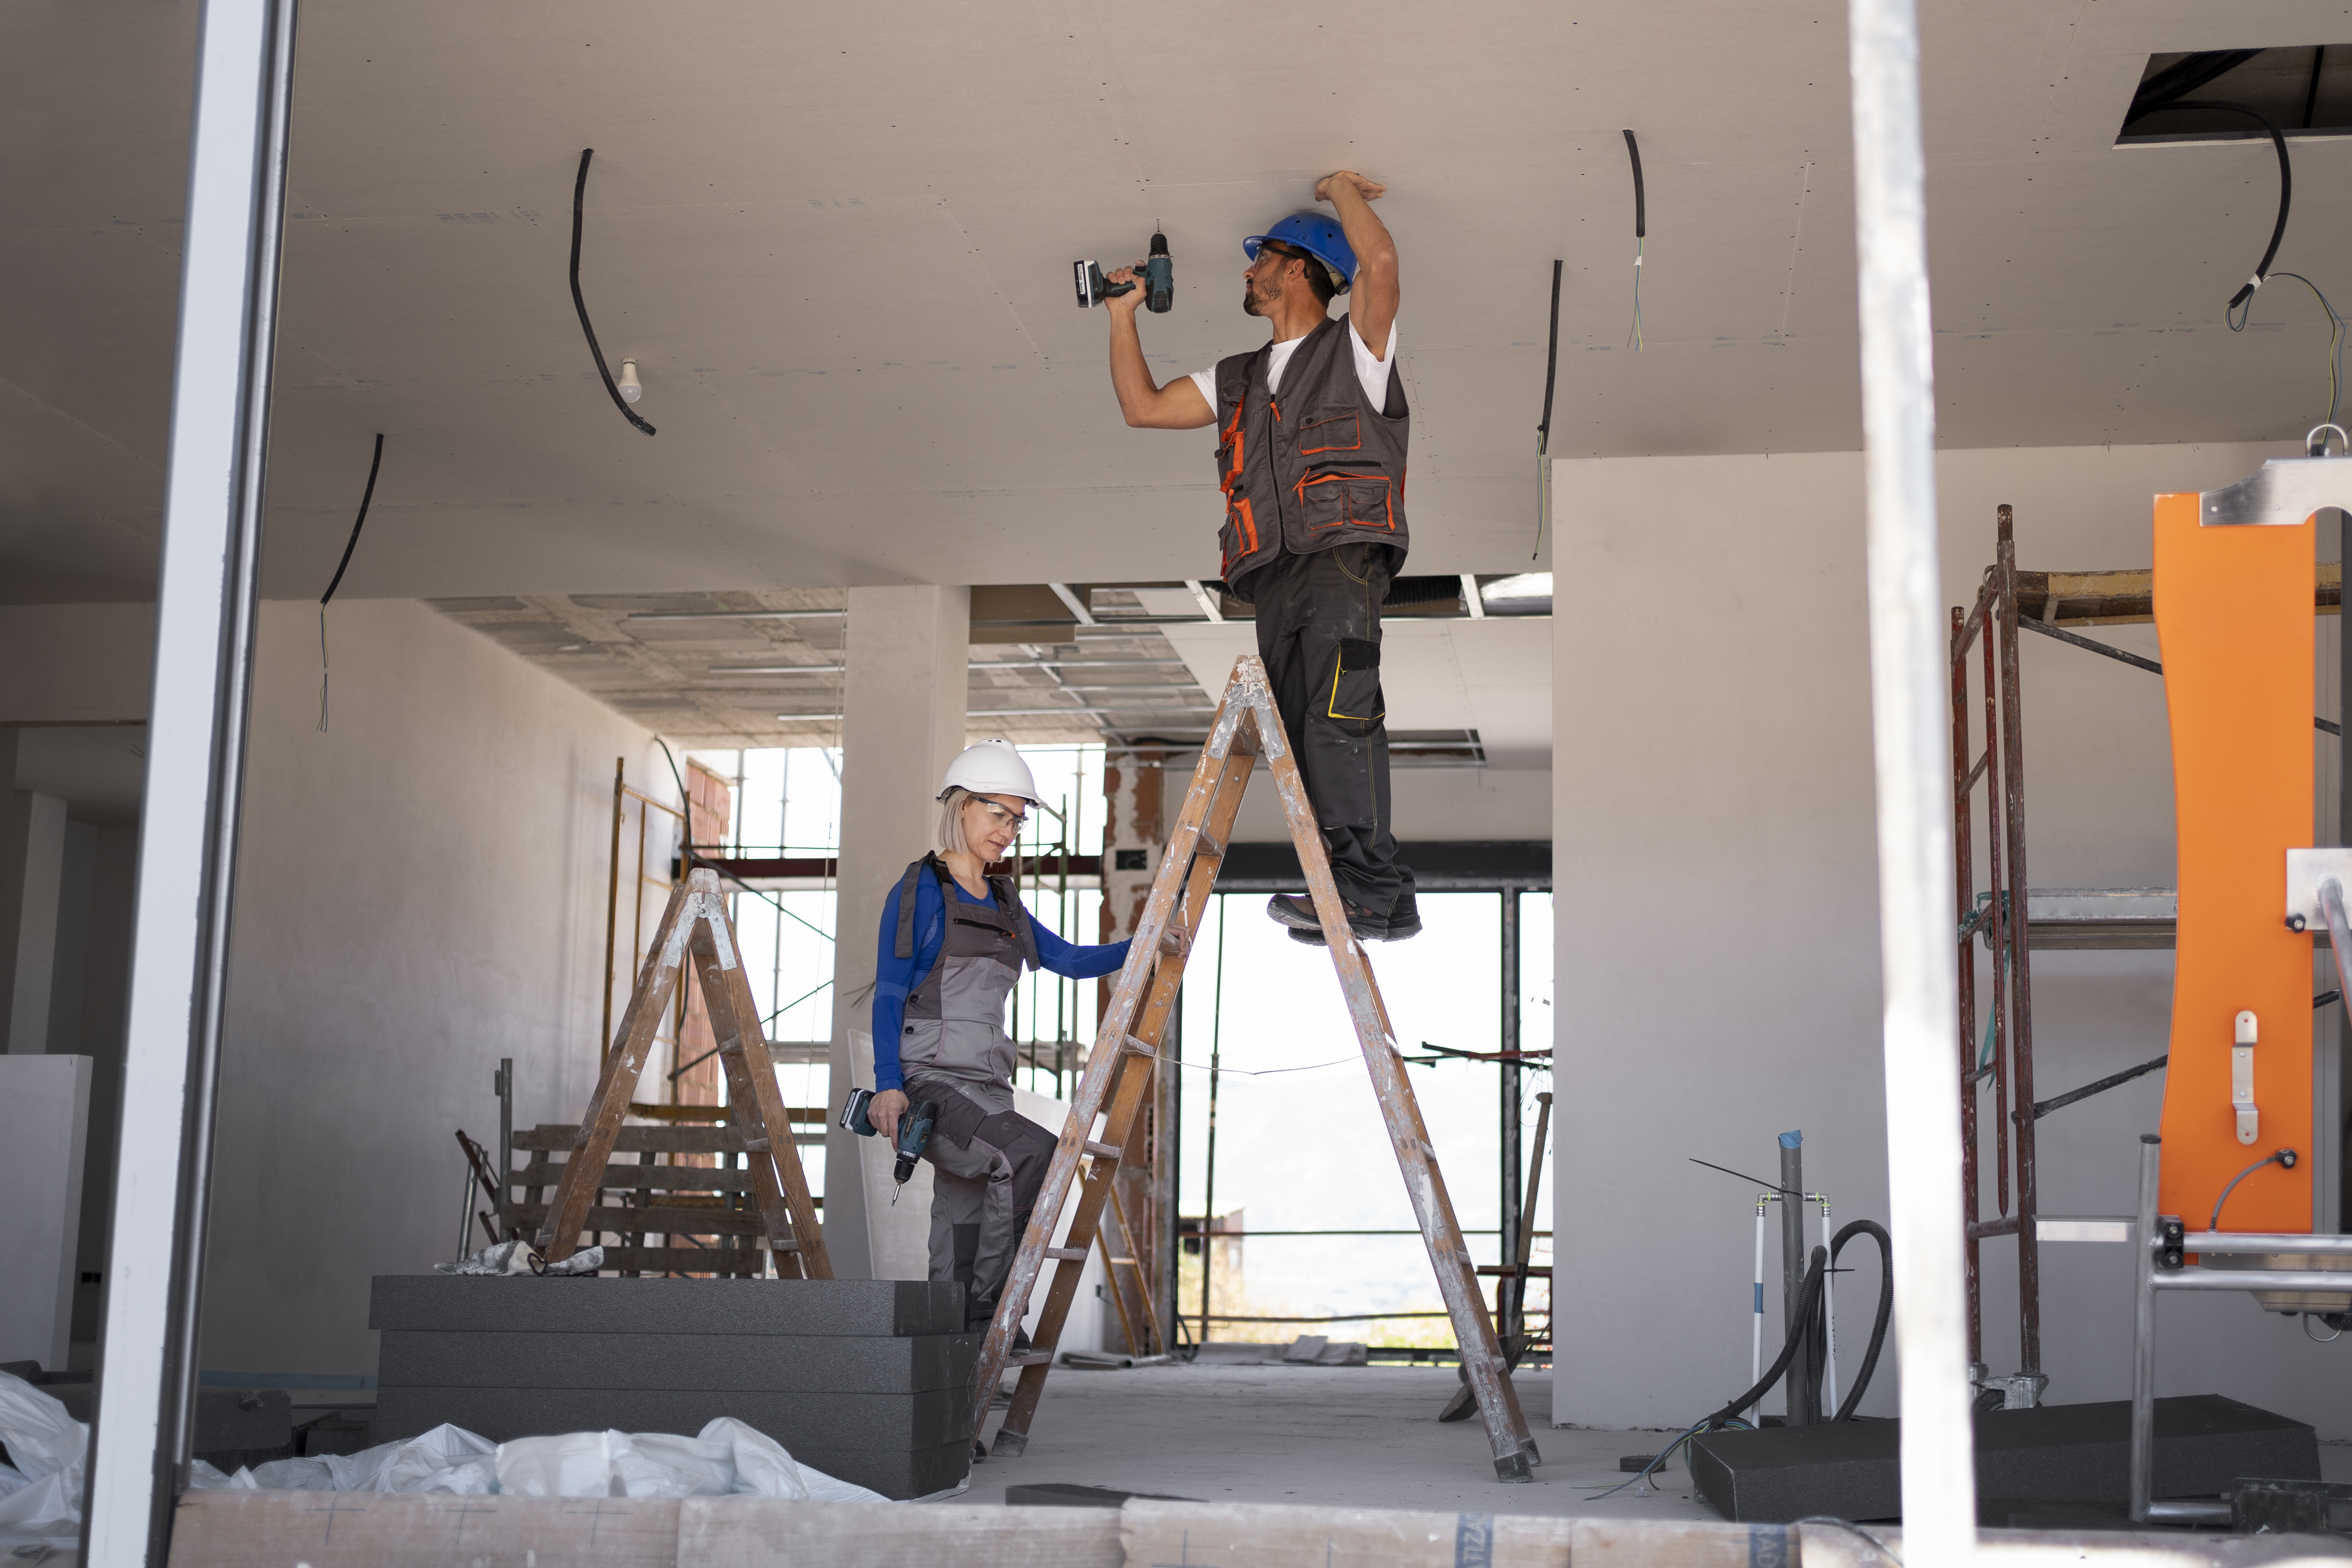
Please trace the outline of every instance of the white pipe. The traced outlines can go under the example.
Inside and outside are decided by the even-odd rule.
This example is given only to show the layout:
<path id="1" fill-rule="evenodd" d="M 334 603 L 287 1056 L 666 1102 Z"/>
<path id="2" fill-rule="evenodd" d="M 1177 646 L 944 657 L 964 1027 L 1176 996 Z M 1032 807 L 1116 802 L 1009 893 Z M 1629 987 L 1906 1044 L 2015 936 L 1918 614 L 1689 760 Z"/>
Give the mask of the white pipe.
<path id="1" fill-rule="evenodd" d="M 1935 486 L 1932 363 L 1916 0 L 1848 0 L 1867 503 L 1867 579 L 1882 961 L 1883 1048 L 1902 1429 L 1900 1466 L 1906 1568 L 1956 1568 L 1974 1552 L 1976 1498 L 1966 1348 L 1958 1087 L 1948 1058 L 1957 994 L 1947 663 L 1941 605 Z"/>
<path id="2" fill-rule="evenodd" d="M 1834 1270 L 1827 1258 L 1832 1245 L 1832 1206 L 1826 1195 L 1818 1194 L 1813 1195 L 1820 1204 L 1821 1244 L 1825 1255 L 1822 1286 L 1825 1331 L 1824 1349 L 1823 1417 L 1833 1421 L 1839 1409 L 1835 1349 L 1836 1345 L 1833 1293 Z"/>
<path id="3" fill-rule="evenodd" d="M 251 662 L 293 45 L 294 0 L 206 0 L 200 19 L 159 576 L 153 667 L 127 1004 L 121 1120 L 107 1268 L 106 1302 L 82 1562 L 96 1568 L 163 1563 L 176 1489 L 184 1486 L 193 1405 L 212 1122 Z"/>
<path id="4" fill-rule="evenodd" d="M 1764 1260 L 1767 1205 L 1769 1200 L 1769 1194 L 1760 1194 L 1757 1203 L 1751 1337 L 1751 1386 L 1761 1378 L 1761 1350 L 1764 1316 Z M 1751 1405 L 1747 1414 L 1752 1425 L 1757 1407 Z"/>

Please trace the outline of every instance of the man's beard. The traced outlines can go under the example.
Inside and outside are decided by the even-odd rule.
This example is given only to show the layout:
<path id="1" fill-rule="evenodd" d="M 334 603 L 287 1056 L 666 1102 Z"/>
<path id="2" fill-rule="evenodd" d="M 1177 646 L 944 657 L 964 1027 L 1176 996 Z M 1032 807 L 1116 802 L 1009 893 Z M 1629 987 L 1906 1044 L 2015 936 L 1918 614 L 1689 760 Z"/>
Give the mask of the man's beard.
<path id="1" fill-rule="evenodd" d="M 1245 314 L 1252 316 L 1265 316 L 1267 312 L 1265 308 L 1278 301 L 1284 290 L 1278 283 L 1269 291 L 1261 294 L 1254 285 L 1245 284 L 1244 309 Z"/>

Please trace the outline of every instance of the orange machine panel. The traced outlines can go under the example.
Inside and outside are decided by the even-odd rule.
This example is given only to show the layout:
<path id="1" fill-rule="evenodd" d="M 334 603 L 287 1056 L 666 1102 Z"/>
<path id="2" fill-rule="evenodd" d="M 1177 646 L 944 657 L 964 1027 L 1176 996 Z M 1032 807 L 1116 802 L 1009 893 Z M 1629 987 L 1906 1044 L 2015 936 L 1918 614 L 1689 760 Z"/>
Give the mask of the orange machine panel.
<path id="1" fill-rule="evenodd" d="M 2273 1164 L 2248 1176 L 2231 1196 L 2221 1222 L 2226 1230 L 2308 1232 L 2312 1227 L 2313 938 L 2284 929 L 2285 850 L 2313 843 L 2315 526 L 2202 526 L 2197 493 L 2158 495 L 2154 513 L 2154 605 L 2164 667 L 2174 766 L 2179 906 L 2170 1048 L 2162 1119 L 2160 1208 L 2203 1230 L 2224 1187 L 2247 1166 L 2284 1146 L 2304 1156 L 2293 1171 Z M 2253 1086 L 2260 1127 L 2252 1144 L 2238 1141 L 2231 1084 L 2235 1016 L 2243 1009 L 2258 1016 Z"/>

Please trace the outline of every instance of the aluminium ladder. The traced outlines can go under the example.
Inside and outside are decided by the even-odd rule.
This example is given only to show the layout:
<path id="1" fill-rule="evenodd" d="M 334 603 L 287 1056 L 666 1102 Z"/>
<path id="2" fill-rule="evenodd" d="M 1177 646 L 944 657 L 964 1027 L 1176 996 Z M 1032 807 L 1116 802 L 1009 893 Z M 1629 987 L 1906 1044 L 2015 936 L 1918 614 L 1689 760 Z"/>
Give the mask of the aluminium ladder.
<path id="1" fill-rule="evenodd" d="M 1329 950 L 1490 1442 L 1498 1480 L 1526 1482 L 1539 1457 L 1529 1433 L 1366 955 L 1349 927 L 1314 815 L 1259 658 L 1246 654 L 1237 661 L 1200 757 L 1141 918 L 999 1301 L 975 1373 L 976 1441 L 982 1436 L 1003 1372 L 1018 1365 L 1019 1383 L 992 1450 L 999 1458 L 1021 1455 L 1123 1152 L 1137 1135 L 1162 1039 L 1251 773 L 1261 753 L 1267 761 Z M 1015 1354 L 1012 1344 L 1045 1262 L 1055 1263 L 1032 1351 Z M 1065 1247 L 1050 1243 L 1073 1184 L 1079 1190 Z M 1101 1141 L 1091 1137 L 1097 1116 L 1107 1117 Z"/>
<path id="2" fill-rule="evenodd" d="M 745 972 L 716 872 L 699 867 L 673 889 L 562 1173 L 535 1246 L 552 1263 L 575 1251 L 650 1051 L 653 1037 L 690 957 L 702 991 L 730 1086 L 729 1121 L 741 1136 L 777 1273 L 783 1278 L 831 1279 L 834 1275 L 767 1047 L 765 1028 Z"/>

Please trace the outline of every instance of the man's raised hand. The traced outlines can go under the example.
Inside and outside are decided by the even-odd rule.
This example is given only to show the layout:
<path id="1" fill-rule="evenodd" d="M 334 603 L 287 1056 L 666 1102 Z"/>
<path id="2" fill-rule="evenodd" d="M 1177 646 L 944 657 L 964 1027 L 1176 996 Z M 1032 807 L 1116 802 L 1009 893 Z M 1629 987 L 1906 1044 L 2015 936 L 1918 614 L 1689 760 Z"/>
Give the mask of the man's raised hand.
<path id="1" fill-rule="evenodd" d="M 1377 200 L 1385 194 L 1385 186 L 1351 171 L 1336 171 L 1317 183 L 1313 198 L 1319 202 L 1334 200 L 1330 191 L 1335 182 L 1344 182 L 1353 186 L 1360 196 L 1367 202 Z"/>
<path id="2" fill-rule="evenodd" d="M 1145 279 L 1133 268 L 1120 268 L 1105 275 L 1106 282 L 1111 285 L 1125 283 L 1134 285 L 1126 293 L 1108 296 L 1104 302 L 1108 309 L 1131 316 L 1146 299 Z"/>

